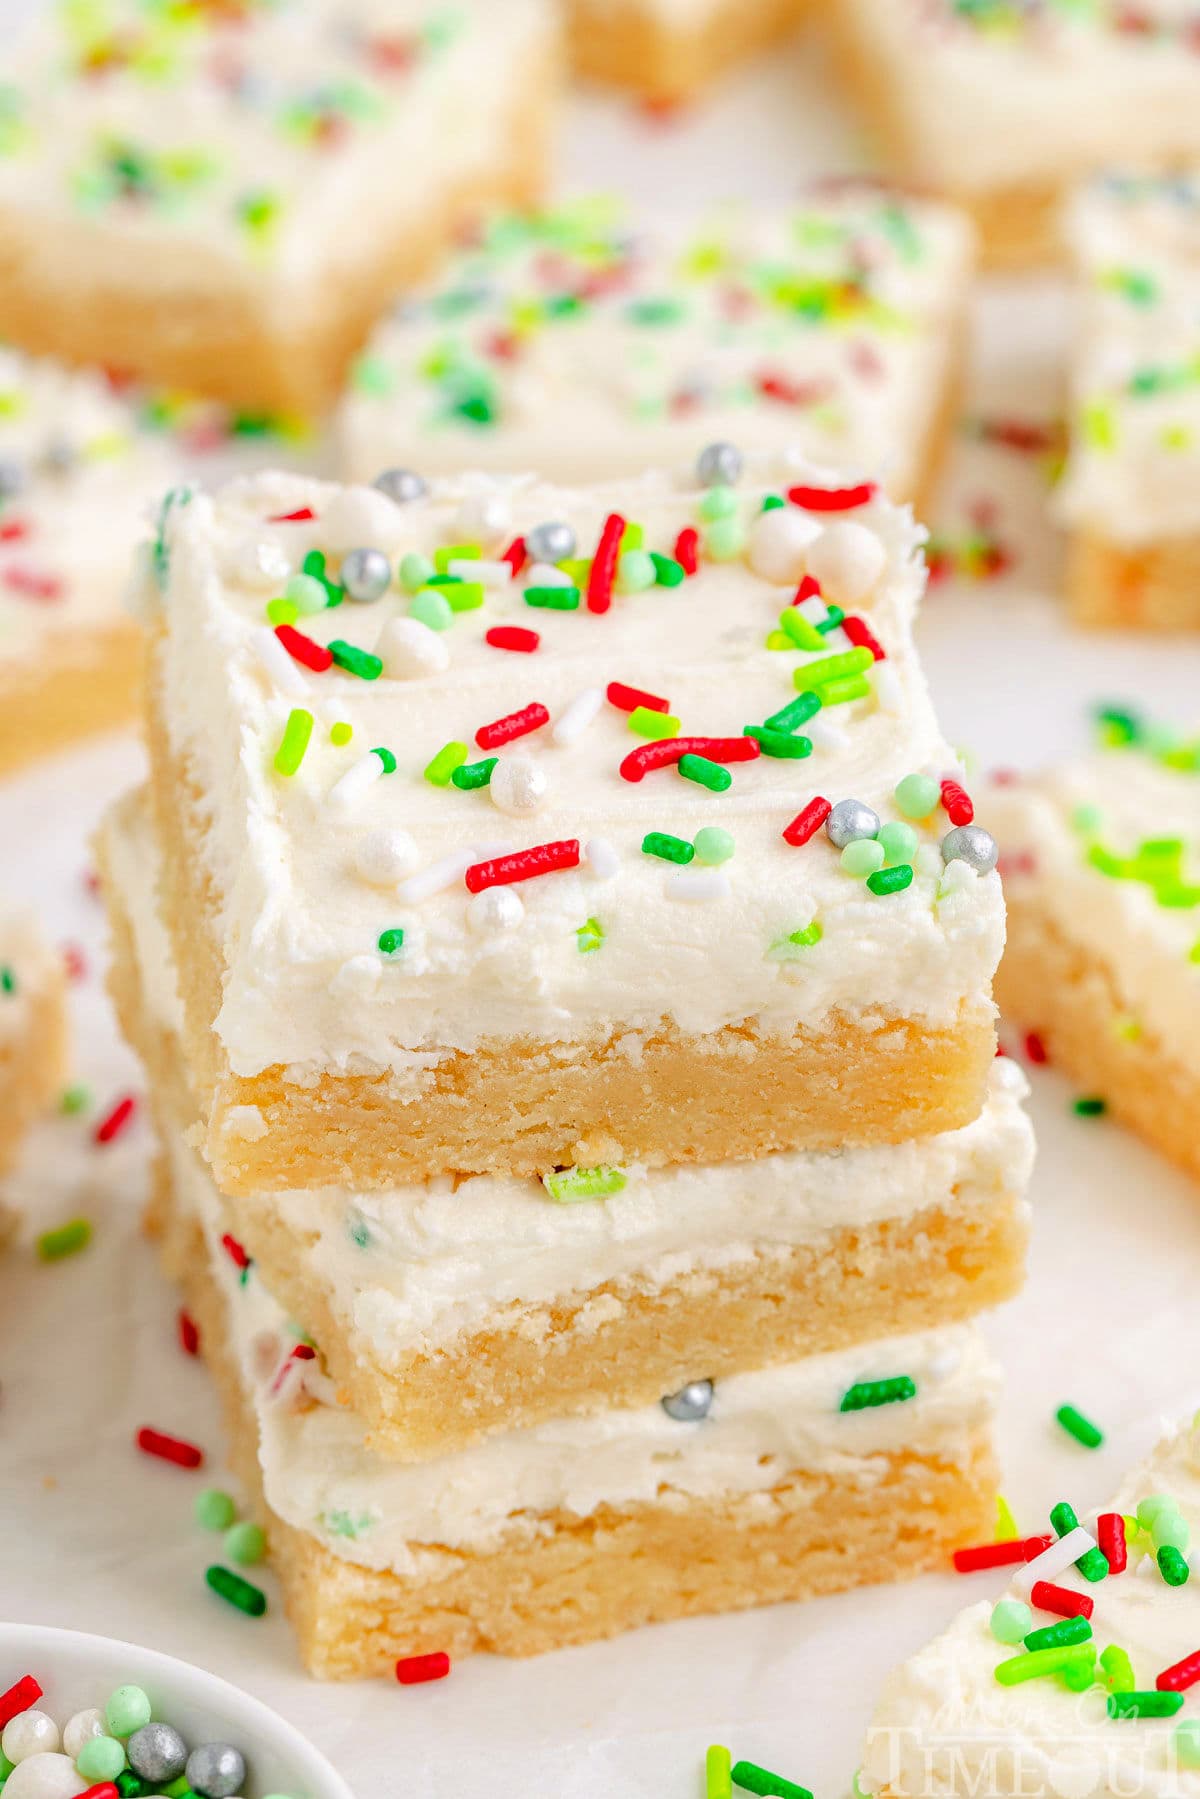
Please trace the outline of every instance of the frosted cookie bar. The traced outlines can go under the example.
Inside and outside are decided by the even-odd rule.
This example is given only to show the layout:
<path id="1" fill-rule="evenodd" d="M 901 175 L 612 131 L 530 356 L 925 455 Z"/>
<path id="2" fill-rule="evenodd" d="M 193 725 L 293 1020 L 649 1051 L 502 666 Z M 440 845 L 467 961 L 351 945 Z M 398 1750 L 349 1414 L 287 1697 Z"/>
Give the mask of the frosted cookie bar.
<path id="1" fill-rule="evenodd" d="M 28 1124 L 50 1103 L 65 1075 L 67 1048 L 65 981 L 61 960 L 45 942 L 28 916 L 0 905 L 0 1175 L 16 1160 Z"/>
<path id="2" fill-rule="evenodd" d="M 810 190 L 795 204 L 774 211 L 732 208 L 677 223 L 668 232 L 636 232 L 620 207 L 587 200 L 540 213 L 496 217 L 434 284 L 399 301 L 354 366 L 340 421 L 344 471 L 350 480 L 369 481 L 390 464 L 417 467 L 428 477 L 479 468 L 495 472 L 551 471 L 564 483 L 608 479 L 690 462 L 713 440 L 751 441 L 758 450 L 799 448 L 815 460 L 877 472 L 895 498 L 920 499 L 928 493 L 952 413 L 972 256 L 971 227 L 954 209 L 866 184 L 840 183 Z"/>
<path id="3" fill-rule="evenodd" d="M 746 59 L 783 37 L 810 9 L 809 0 L 567 0 L 568 38 L 573 64 L 582 75 L 625 88 L 654 103 L 674 103 L 691 100 Z"/>

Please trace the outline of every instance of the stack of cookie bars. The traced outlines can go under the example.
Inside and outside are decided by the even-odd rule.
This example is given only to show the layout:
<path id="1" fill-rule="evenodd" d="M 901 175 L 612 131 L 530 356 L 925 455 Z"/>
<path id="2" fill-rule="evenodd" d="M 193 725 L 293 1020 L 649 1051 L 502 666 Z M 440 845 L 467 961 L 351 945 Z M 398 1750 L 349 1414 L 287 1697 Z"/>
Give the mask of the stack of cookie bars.
<path id="1" fill-rule="evenodd" d="M 911 639 L 925 577 L 920 528 L 877 490 L 778 453 L 755 460 L 719 443 L 691 469 L 571 490 L 485 474 L 428 484 L 399 468 L 360 488 L 271 473 L 169 502 L 141 570 L 150 623 L 150 783 L 109 817 L 99 846 L 114 930 L 114 997 L 147 1069 L 161 1142 L 156 1222 L 226 1402 L 240 1473 L 259 1502 L 305 1662 L 319 1675 L 359 1676 L 418 1652 L 529 1654 L 659 1620 L 830 1591 L 927 1568 L 992 1527 L 994 1366 L 969 1320 L 1020 1284 L 1031 1146 L 1017 1072 L 995 1057 L 991 981 L 1005 930 L 994 843 L 970 821 L 962 771 L 938 731 Z"/>

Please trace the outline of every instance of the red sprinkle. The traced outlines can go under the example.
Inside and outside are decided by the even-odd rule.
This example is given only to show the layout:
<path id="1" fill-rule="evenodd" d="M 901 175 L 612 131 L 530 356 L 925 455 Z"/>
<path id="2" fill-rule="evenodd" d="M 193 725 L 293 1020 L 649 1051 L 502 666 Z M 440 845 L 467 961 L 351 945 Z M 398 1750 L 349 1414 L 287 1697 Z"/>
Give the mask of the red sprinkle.
<path id="1" fill-rule="evenodd" d="M 695 527 L 687 527 L 680 532 L 676 540 L 673 553 L 675 559 L 683 568 L 687 576 L 696 575 L 698 564 L 699 533 Z"/>
<path id="2" fill-rule="evenodd" d="M 33 1675 L 25 1675 L 0 1696 L 0 1729 L 3 1729 L 12 1718 L 29 1709 L 43 1696 L 43 1689 Z"/>
<path id="3" fill-rule="evenodd" d="M 649 742 L 630 752 L 619 765 L 619 774 L 629 782 L 639 782 L 647 772 L 666 766 L 673 766 L 686 754 L 695 754 L 722 764 L 746 762 L 756 759 L 761 752 L 757 740 L 752 738 L 676 737 Z"/>
<path id="4" fill-rule="evenodd" d="M 397 1661 L 395 1671 L 398 1682 L 403 1685 L 415 1685 L 445 1678 L 450 1670 L 450 1658 L 446 1652 L 434 1652 L 429 1654 L 407 1657 Z"/>
<path id="5" fill-rule="evenodd" d="M 822 591 L 819 581 L 810 574 L 805 574 L 800 582 L 792 602 L 793 606 L 798 605 L 810 598 L 822 598 Z"/>
<path id="6" fill-rule="evenodd" d="M 606 613 L 611 604 L 612 588 L 621 543 L 627 523 L 619 514 L 610 513 L 606 519 L 589 572 L 586 596 L 587 609 L 594 614 Z"/>
<path id="7" fill-rule="evenodd" d="M 204 1453 L 199 1447 L 150 1427 L 141 1427 L 136 1434 L 136 1445 L 142 1452 L 170 1462 L 181 1467 L 191 1469 L 199 1468 L 204 1463 Z"/>
<path id="8" fill-rule="evenodd" d="M 514 652 L 531 653 L 539 649 L 540 637 L 536 631 L 518 626 L 495 626 L 488 629 L 485 635 L 485 641 L 493 647 Z"/>
<path id="9" fill-rule="evenodd" d="M 287 522 L 302 522 L 314 520 L 317 516 L 311 507 L 305 506 L 290 512 L 278 515 L 271 515 L 266 522 L 274 523 Z"/>
<path id="10" fill-rule="evenodd" d="M 512 571 L 513 579 L 517 577 L 526 562 L 526 551 L 525 540 L 523 536 L 517 536 L 503 553 L 500 559 L 508 563 Z"/>
<path id="11" fill-rule="evenodd" d="M 794 504 L 809 511 L 824 512 L 839 512 L 853 509 L 868 503 L 877 492 L 877 483 L 866 482 L 843 488 L 826 489 L 807 485 L 798 485 L 788 489 L 787 497 Z"/>
<path id="12" fill-rule="evenodd" d="M 1027 1538 L 1007 1540 L 979 1545 L 955 1551 L 952 1558 L 955 1570 L 965 1573 L 1031 1561 L 1054 1542 L 1053 1536 L 1047 1534 Z"/>
<path id="13" fill-rule="evenodd" d="M 236 1267 L 240 1270 L 245 1270 L 250 1264 L 250 1259 L 240 1242 L 229 1233 L 225 1233 L 222 1237 L 222 1246 Z"/>
<path id="14" fill-rule="evenodd" d="M 63 584 L 57 577 L 39 573 L 21 566 L 13 566 L 4 570 L 3 583 L 11 590 L 37 602 L 48 602 L 58 600 L 63 595 Z"/>
<path id="15" fill-rule="evenodd" d="M 956 826 L 970 825 L 974 818 L 974 806 L 966 792 L 958 782 L 948 778 L 941 781 L 941 792 L 942 804 L 952 824 Z"/>
<path id="16" fill-rule="evenodd" d="M 864 620 L 856 615 L 850 615 L 843 618 L 841 627 L 850 642 L 857 647 L 867 647 L 877 662 L 886 659 L 886 653 Z"/>
<path id="17" fill-rule="evenodd" d="M 1046 1581 L 1041 1580 L 1034 1583 L 1030 1595 L 1031 1603 L 1037 1608 L 1064 1617 L 1080 1616 L 1090 1620 L 1094 1611 L 1094 1599 L 1088 1595 L 1075 1592 Z"/>
<path id="18" fill-rule="evenodd" d="M 20 519 L 9 519 L 0 524 L 0 542 L 8 542 L 21 541 L 29 535 L 30 527 L 27 521 Z"/>
<path id="19" fill-rule="evenodd" d="M 539 702 L 533 702 L 520 710 L 479 728 L 474 735 L 478 746 L 487 751 L 529 734 L 547 724 L 551 718 L 547 708 Z"/>
<path id="20" fill-rule="evenodd" d="M 1200 1649 L 1191 1653 L 1158 1674 L 1155 1683 L 1156 1689 L 1160 1691 L 1183 1691 L 1194 1685 L 1200 1678 Z"/>
<path id="21" fill-rule="evenodd" d="M 93 1139 L 97 1145 L 105 1145 L 114 1140 L 124 1130 L 135 1110 L 136 1101 L 133 1096 L 126 1095 L 116 1103 L 110 1112 L 94 1128 Z"/>
<path id="22" fill-rule="evenodd" d="M 198 1356 L 200 1344 L 199 1329 L 187 1310 L 181 1309 L 178 1314 L 177 1323 L 179 1342 L 184 1352 L 190 1356 Z"/>
<path id="23" fill-rule="evenodd" d="M 1127 1565 L 1127 1540 L 1125 1522 L 1121 1513 L 1108 1512 L 1099 1515 L 1097 1522 L 1097 1543 L 1108 1561 L 1110 1573 L 1115 1574 L 1124 1571 Z"/>
<path id="24" fill-rule="evenodd" d="M 79 1799 L 120 1799 L 120 1791 L 114 1783 L 105 1781 L 91 1786 L 79 1795 Z"/>
<path id="25" fill-rule="evenodd" d="M 579 840 L 562 840 L 533 847 L 527 850 L 496 858 L 472 865 L 465 872 L 465 884 L 470 892 L 476 893 L 496 885 L 507 885 L 567 868 L 578 866 L 580 859 Z"/>
<path id="26" fill-rule="evenodd" d="M 333 660 L 332 652 L 286 623 L 275 627 L 275 634 L 285 649 L 294 659 L 315 672 L 323 672 L 332 666 Z"/>
<path id="27" fill-rule="evenodd" d="M 87 960 L 83 951 L 77 944 L 67 943 L 62 946 L 62 957 L 67 978 L 74 983 L 86 977 L 88 970 Z"/>
<path id="28" fill-rule="evenodd" d="M 1045 1065 L 1049 1060 L 1047 1051 L 1042 1037 L 1038 1033 L 1030 1031 L 1024 1039 L 1024 1050 L 1026 1058 L 1031 1062 L 1037 1065 Z"/>
<path id="29" fill-rule="evenodd" d="M 784 829 L 782 835 L 789 844 L 799 847 L 807 843 L 821 827 L 832 811 L 832 803 L 824 797 L 815 796 Z"/>
<path id="30" fill-rule="evenodd" d="M 639 707 L 665 714 L 670 712 L 670 706 L 668 700 L 620 682 L 613 681 L 608 684 L 606 696 L 610 704 L 624 712 L 632 712 Z"/>

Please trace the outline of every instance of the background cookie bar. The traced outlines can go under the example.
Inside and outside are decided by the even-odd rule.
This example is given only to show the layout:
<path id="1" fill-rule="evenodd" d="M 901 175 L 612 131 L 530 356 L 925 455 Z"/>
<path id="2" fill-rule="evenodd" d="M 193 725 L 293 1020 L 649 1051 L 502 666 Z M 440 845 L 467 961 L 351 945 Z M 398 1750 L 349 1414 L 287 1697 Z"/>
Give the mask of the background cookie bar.
<path id="1" fill-rule="evenodd" d="M 60 958 L 49 948 L 29 918 L 0 905 L 0 1174 L 5 1173 L 17 1157 L 26 1128 L 52 1099 L 65 1076 L 67 1033 L 65 1002 L 65 978 Z"/>
<path id="2" fill-rule="evenodd" d="M 688 463 L 713 441 L 752 442 L 757 450 L 799 448 L 818 462 L 877 471 L 894 497 L 922 502 L 929 493 L 954 404 L 972 254 L 971 227 L 954 209 L 851 181 L 814 189 L 779 210 L 730 207 L 656 232 L 634 230 L 628 215 L 608 201 L 583 201 L 534 215 L 500 217 L 428 289 L 402 299 L 355 364 L 340 421 L 346 477 L 364 482 L 397 463 L 433 476 L 472 468 L 516 472 L 539 468 L 570 484 Z"/>
<path id="3" fill-rule="evenodd" d="M 233 10 L 145 8 L 129 0 L 98 8 L 62 8 L 9 60 L 0 130 L 0 334 L 31 349 L 106 364 L 266 410 L 314 411 L 332 397 L 347 360 L 398 285 L 426 268 L 468 214 L 485 201 L 527 202 L 540 182 L 545 114 L 556 74 L 556 22 L 547 0 L 504 0 L 452 9 L 416 0 L 288 0 Z"/>
<path id="4" fill-rule="evenodd" d="M 810 10 L 810 0 L 567 0 L 568 38 L 573 64 L 582 75 L 630 89 L 649 101 L 669 103 L 690 100 L 743 60 L 779 39 Z"/>

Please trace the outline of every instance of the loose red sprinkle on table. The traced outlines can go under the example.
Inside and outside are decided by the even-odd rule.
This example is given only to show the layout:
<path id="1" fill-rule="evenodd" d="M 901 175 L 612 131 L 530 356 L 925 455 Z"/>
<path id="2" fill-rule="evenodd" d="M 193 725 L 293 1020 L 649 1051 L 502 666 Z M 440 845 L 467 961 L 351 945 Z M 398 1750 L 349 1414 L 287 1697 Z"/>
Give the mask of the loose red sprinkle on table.
<path id="1" fill-rule="evenodd" d="M 488 629 L 485 635 L 485 641 L 493 647 L 514 652 L 531 653 L 539 649 L 540 637 L 536 631 L 518 626 L 495 626 Z"/>
<path id="2" fill-rule="evenodd" d="M 849 640 L 855 647 L 867 647 L 876 661 L 886 660 L 886 653 L 864 620 L 856 615 L 849 615 L 842 619 L 842 629 Z"/>
<path id="3" fill-rule="evenodd" d="M 696 574 L 698 565 L 699 532 L 693 527 L 687 527 L 679 533 L 674 546 L 674 558 L 683 568 L 686 575 L 691 576 Z"/>
<path id="4" fill-rule="evenodd" d="M 294 659 L 315 672 L 324 672 L 332 666 L 333 660 L 332 652 L 287 624 L 281 624 L 275 627 L 275 634 L 285 649 Z"/>
<path id="5" fill-rule="evenodd" d="M 529 734 L 547 724 L 550 718 L 549 710 L 540 702 L 533 702 L 518 711 L 478 728 L 475 734 L 475 741 L 479 747 L 488 750 L 498 747 Z"/>
<path id="6" fill-rule="evenodd" d="M 11 590 L 26 598 L 39 602 L 51 602 L 60 599 L 63 594 L 63 583 L 56 577 L 38 572 L 18 565 L 5 569 L 3 576 L 4 584 Z"/>
<path id="7" fill-rule="evenodd" d="M 1127 1542 L 1125 1522 L 1121 1514 L 1113 1512 L 1099 1514 L 1097 1522 L 1097 1542 L 1109 1565 L 1110 1573 L 1115 1574 L 1125 1570 L 1127 1563 Z"/>
<path id="8" fill-rule="evenodd" d="M 1030 1599 L 1033 1606 L 1063 1617 L 1080 1616 L 1090 1620 L 1094 1611 L 1094 1600 L 1089 1595 L 1078 1593 L 1040 1579 L 1031 1588 Z"/>
<path id="9" fill-rule="evenodd" d="M 115 1139 L 125 1128 L 135 1111 L 136 1102 L 133 1096 L 126 1095 L 116 1103 L 109 1113 L 96 1126 L 93 1134 L 94 1142 L 98 1145 L 106 1145 Z"/>
<path id="10" fill-rule="evenodd" d="M 640 707 L 665 714 L 671 710 L 668 700 L 621 682 L 613 681 L 608 684 L 606 696 L 610 704 L 622 711 L 631 712 Z"/>
<path id="11" fill-rule="evenodd" d="M 397 1661 L 395 1671 L 398 1682 L 403 1685 L 421 1684 L 446 1677 L 450 1670 L 450 1658 L 446 1652 L 434 1652 L 427 1654 L 403 1658 Z"/>
<path id="12" fill-rule="evenodd" d="M 832 811 L 832 804 L 828 799 L 816 795 L 784 829 L 782 835 L 789 844 L 799 847 L 807 843 L 821 827 Z"/>
<path id="13" fill-rule="evenodd" d="M 1045 1065 L 1048 1061 L 1048 1053 L 1042 1038 L 1038 1033 L 1030 1031 L 1024 1039 L 1024 1050 L 1027 1059 L 1036 1065 Z"/>
<path id="14" fill-rule="evenodd" d="M 151 1427 L 141 1427 L 136 1434 L 136 1445 L 143 1453 L 168 1461 L 183 1468 L 194 1469 L 204 1465 L 204 1452 L 197 1446 L 159 1431 Z"/>
<path id="15" fill-rule="evenodd" d="M 533 847 L 527 850 L 471 865 L 465 872 L 465 884 L 470 892 L 476 893 L 497 885 L 507 885 L 578 865 L 580 860 L 579 840 L 561 840 Z"/>
<path id="16" fill-rule="evenodd" d="M 267 522 L 272 523 L 313 521 L 317 516 L 311 507 L 304 506 L 287 513 L 269 516 Z"/>
<path id="17" fill-rule="evenodd" d="M 605 521 L 589 572 L 586 599 L 587 609 L 594 614 L 606 613 L 611 604 L 612 589 L 621 543 L 627 523 L 619 514 L 610 513 Z"/>
<path id="18" fill-rule="evenodd" d="M 43 1695 L 43 1689 L 33 1675 L 26 1675 L 20 1679 L 4 1693 L 0 1695 L 0 1729 L 3 1729 L 12 1718 L 34 1706 Z"/>
<path id="19" fill-rule="evenodd" d="M 525 540 L 523 536 L 517 536 L 502 554 L 500 559 L 509 564 L 514 580 L 518 575 L 526 562 L 526 551 Z"/>
<path id="20" fill-rule="evenodd" d="M 974 818 L 974 808 L 970 797 L 957 781 L 948 778 L 941 781 L 941 792 L 942 804 L 952 824 L 956 826 L 970 825 Z"/>
<path id="21" fill-rule="evenodd" d="M 1158 1674 L 1155 1683 L 1156 1689 L 1160 1691 L 1183 1691 L 1194 1685 L 1200 1678 L 1200 1649 L 1184 1657 Z"/>
<path id="22" fill-rule="evenodd" d="M 758 740 L 747 737 L 730 738 L 676 737 L 650 742 L 630 752 L 619 765 L 619 772 L 626 781 L 639 782 L 649 771 L 677 764 L 684 754 L 694 754 L 722 764 L 738 763 L 757 759 L 761 752 Z"/>
<path id="23" fill-rule="evenodd" d="M 810 574 L 805 574 L 799 584 L 792 602 L 793 606 L 798 605 L 811 598 L 822 598 L 822 591 L 819 581 Z"/>
<path id="24" fill-rule="evenodd" d="M 199 1352 L 200 1340 L 198 1327 L 188 1312 L 182 1309 L 178 1313 L 177 1323 L 180 1346 L 187 1355 L 196 1356 Z"/>
<path id="25" fill-rule="evenodd" d="M 952 1560 L 956 1570 L 963 1573 L 1032 1561 L 1055 1540 L 1050 1534 L 1021 1539 L 1014 1539 L 978 1545 L 954 1551 Z"/>
<path id="26" fill-rule="evenodd" d="M 806 510 L 820 512 L 836 512 L 850 510 L 866 504 L 874 497 L 878 489 L 875 482 L 864 482 L 859 484 L 841 488 L 827 489 L 801 484 L 788 489 L 787 497 L 793 504 Z"/>
<path id="27" fill-rule="evenodd" d="M 222 1245 L 235 1266 L 241 1271 L 249 1267 L 250 1259 L 245 1250 L 238 1240 L 229 1233 L 224 1233 L 221 1240 Z"/>

